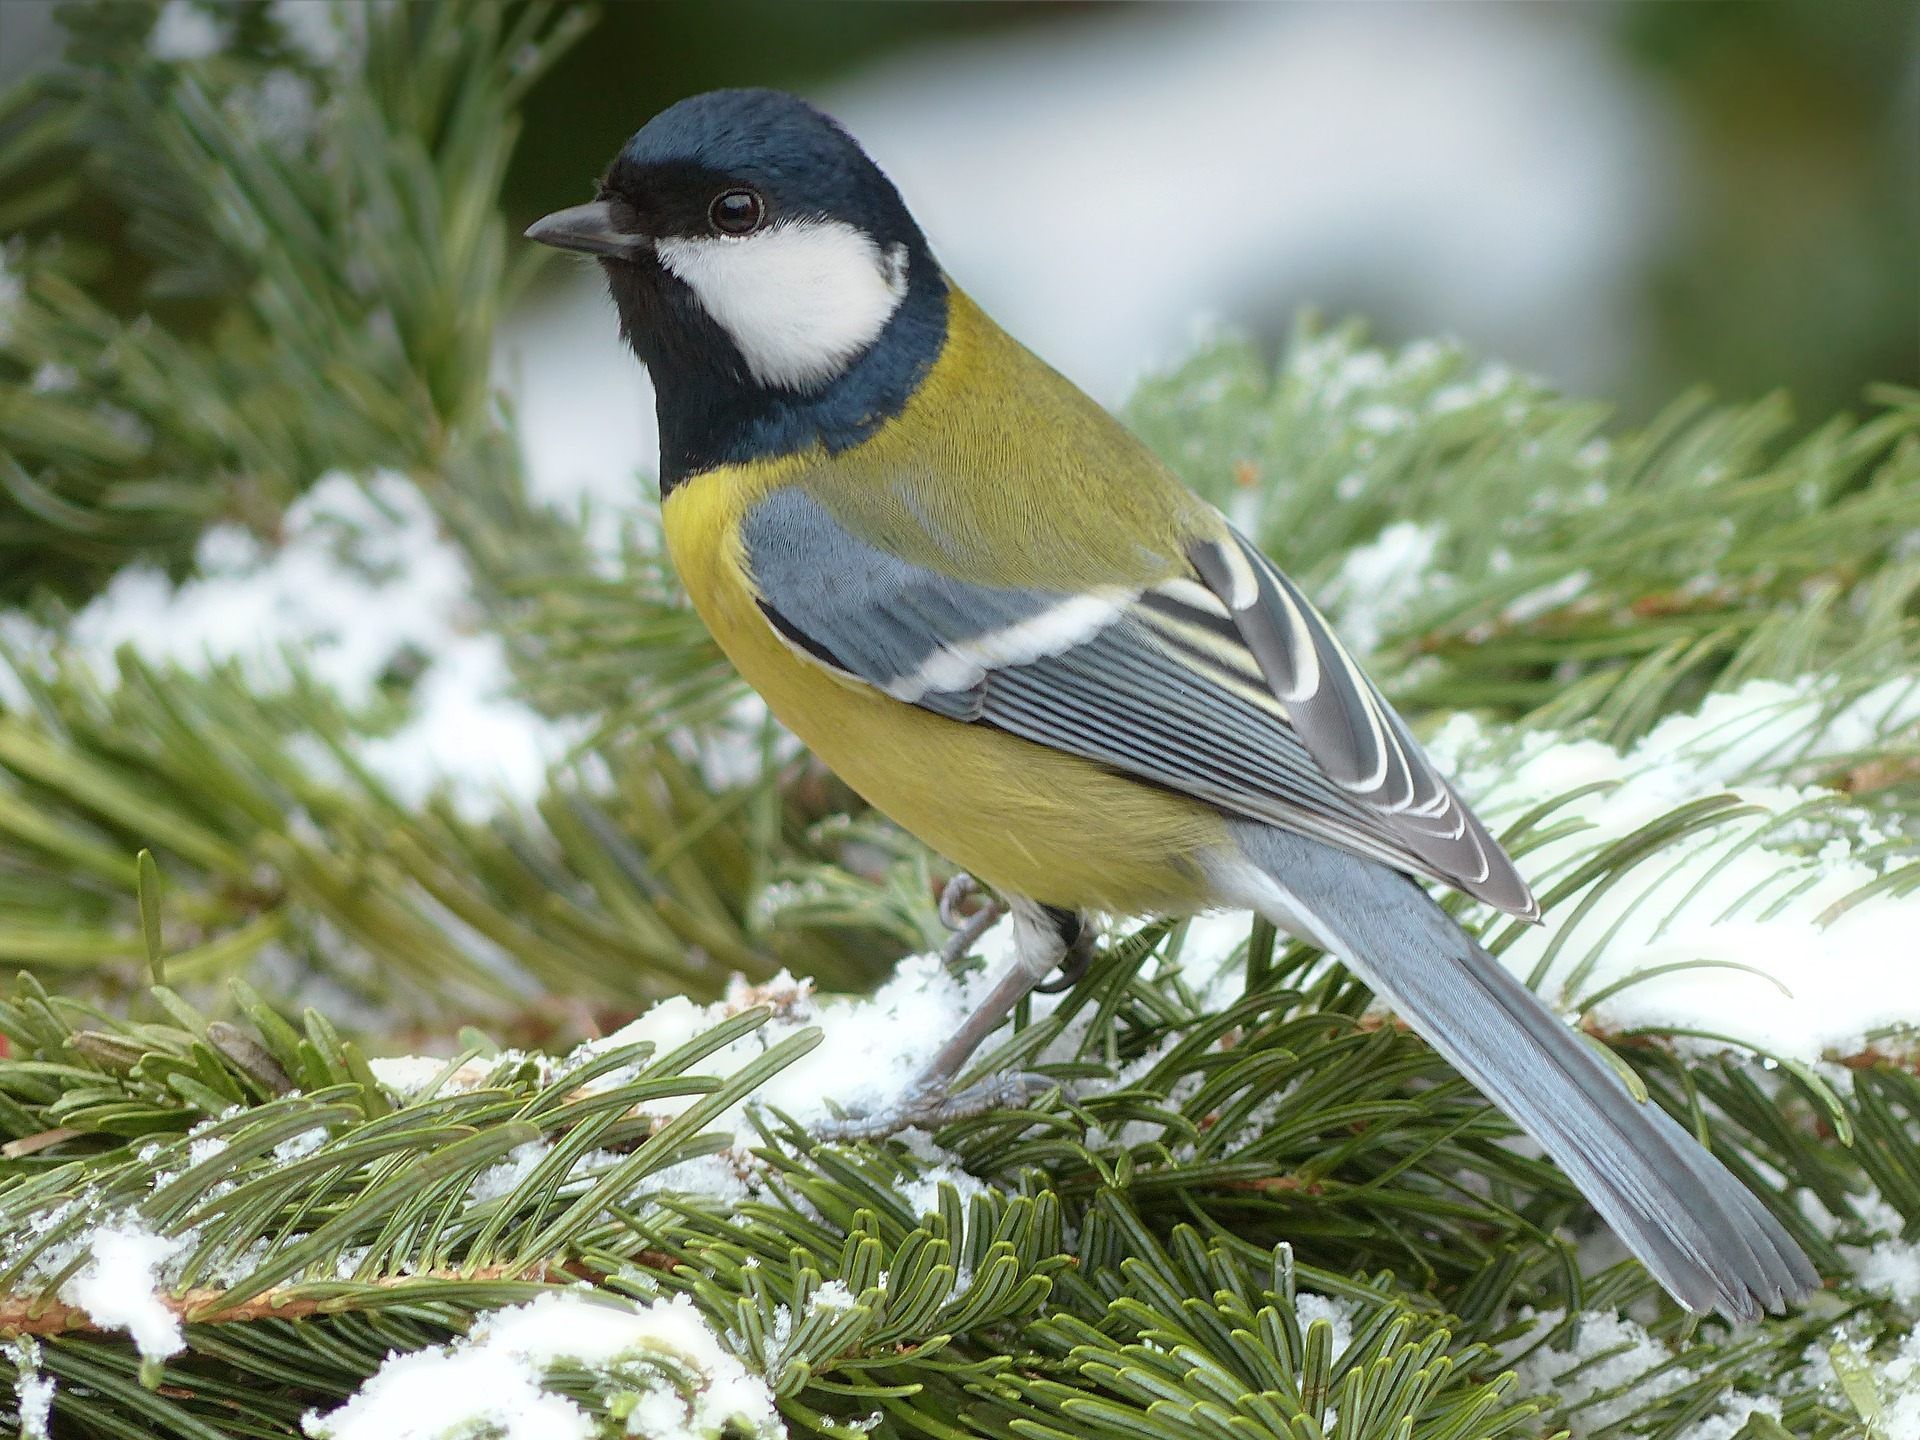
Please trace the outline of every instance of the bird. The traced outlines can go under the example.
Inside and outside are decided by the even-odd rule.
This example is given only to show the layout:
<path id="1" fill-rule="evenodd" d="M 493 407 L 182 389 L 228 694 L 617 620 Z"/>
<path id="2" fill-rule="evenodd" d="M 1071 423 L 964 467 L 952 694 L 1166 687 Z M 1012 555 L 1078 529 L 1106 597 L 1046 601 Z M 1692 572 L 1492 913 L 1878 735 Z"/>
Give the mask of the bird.
<path id="1" fill-rule="evenodd" d="M 1746 1322 L 1805 1297 L 1820 1276 L 1771 1211 L 1662 1108 L 1631 1092 L 1608 1061 L 1472 939 L 1419 882 L 1433 880 L 1524 921 L 1540 917 L 1531 888 L 1300 587 L 1107 411 L 993 322 L 944 270 L 895 186 L 844 127 L 804 100 L 773 89 L 726 89 L 679 100 L 638 129 L 603 173 L 594 199 L 538 219 L 526 238 L 598 259 L 626 342 L 651 376 L 657 410 L 664 542 L 695 608 L 732 664 L 780 720 L 866 801 L 1002 897 L 1011 915 L 1014 959 L 898 1106 L 871 1118 L 872 1132 L 936 1123 L 1013 1091 L 995 1082 L 954 1093 L 967 1061 L 1025 995 L 1085 951 L 1094 917 L 1248 909 L 1339 959 L 1542 1147 L 1681 1306 Z"/>

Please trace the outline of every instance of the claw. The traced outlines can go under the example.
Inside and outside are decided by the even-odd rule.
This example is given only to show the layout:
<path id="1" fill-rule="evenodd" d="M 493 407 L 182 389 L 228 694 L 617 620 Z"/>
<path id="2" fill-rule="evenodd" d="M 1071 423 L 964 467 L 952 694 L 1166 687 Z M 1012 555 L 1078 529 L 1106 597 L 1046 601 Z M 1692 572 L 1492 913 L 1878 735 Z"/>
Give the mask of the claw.
<path id="1" fill-rule="evenodd" d="M 944 886 L 938 902 L 938 914 L 943 924 L 950 930 L 958 930 L 964 925 L 966 917 L 961 914 L 959 907 L 969 898 L 978 892 L 978 882 L 969 873 L 961 872 L 954 875 Z"/>
<path id="2" fill-rule="evenodd" d="M 958 1092 L 950 1092 L 945 1085 L 919 1085 L 895 1103 L 873 1113 L 851 1115 L 815 1127 L 816 1137 L 827 1142 L 884 1138 L 909 1128 L 931 1132 L 951 1123 L 1001 1109 L 1020 1108 L 1056 1086 L 1056 1082 L 1036 1074 L 1012 1071 L 989 1078 Z"/>
<path id="3" fill-rule="evenodd" d="M 940 959 L 944 968 L 951 969 L 969 954 L 973 946 L 1005 913 L 1004 906 L 989 896 L 972 916 L 962 916 L 958 908 L 969 897 L 979 892 L 973 877 L 962 872 L 953 877 L 945 887 L 939 901 L 940 919 L 954 933 L 940 950 Z"/>

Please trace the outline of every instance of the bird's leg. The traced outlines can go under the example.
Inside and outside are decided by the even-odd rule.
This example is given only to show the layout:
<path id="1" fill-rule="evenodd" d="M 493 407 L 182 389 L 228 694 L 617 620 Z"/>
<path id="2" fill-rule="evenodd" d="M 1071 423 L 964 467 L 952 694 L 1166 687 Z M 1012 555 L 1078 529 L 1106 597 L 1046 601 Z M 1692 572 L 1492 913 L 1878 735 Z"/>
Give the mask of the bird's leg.
<path id="1" fill-rule="evenodd" d="M 1093 928 L 1079 912 L 1047 906 L 1043 908 L 1055 927 L 1063 947 L 1063 954 L 1058 964 L 1058 973 L 1034 986 L 1036 992 L 1049 994 L 1060 993 L 1072 988 L 1085 976 L 1093 960 Z"/>
<path id="2" fill-rule="evenodd" d="M 850 1117 L 819 1128 L 822 1139 L 875 1138 L 913 1127 L 930 1130 L 954 1120 L 1019 1103 L 1050 1083 L 1039 1077 L 1014 1072 L 992 1077 L 955 1094 L 950 1084 L 982 1043 L 995 1031 L 1010 1012 L 1064 961 L 1074 980 L 1083 972 L 1091 947 L 1091 930 L 1076 913 L 1017 899 L 1010 905 L 1015 932 L 1015 958 L 960 1027 L 932 1058 L 897 1102 L 871 1114 Z"/>

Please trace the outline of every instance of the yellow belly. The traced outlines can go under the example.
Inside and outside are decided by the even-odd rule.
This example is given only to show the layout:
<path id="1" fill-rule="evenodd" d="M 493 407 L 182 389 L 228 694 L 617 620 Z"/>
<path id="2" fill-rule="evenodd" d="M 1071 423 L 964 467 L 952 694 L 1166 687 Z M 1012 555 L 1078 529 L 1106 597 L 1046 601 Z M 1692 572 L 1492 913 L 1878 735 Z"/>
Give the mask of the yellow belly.
<path id="1" fill-rule="evenodd" d="M 663 506 L 669 551 L 699 613 L 729 658 L 785 725 L 868 802 L 943 855 L 998 890 L 1065 907 L 1124 913 L 1175 912 L 1203 908 L 1208 901 L 1199 858 L 1226 838 L 1218 813 L 1195 801 L 1115 775 L 1099 765 L 981 726 L 949 720 L 838 677 L 797 654 L 772 630 L 748 589 L 740 560 L 738 516 L 776 481 L 785 465 L 707 472 L 675 490 Z"/>

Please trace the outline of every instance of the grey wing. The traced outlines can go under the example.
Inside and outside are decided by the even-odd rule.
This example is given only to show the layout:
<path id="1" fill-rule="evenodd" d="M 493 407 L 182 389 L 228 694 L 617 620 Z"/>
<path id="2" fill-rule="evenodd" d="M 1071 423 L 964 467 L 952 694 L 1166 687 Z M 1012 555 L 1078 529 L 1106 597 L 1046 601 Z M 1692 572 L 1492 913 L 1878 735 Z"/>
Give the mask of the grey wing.
<path id="1" fill-rule="evenodd" d="M 1455 867 L 1460 836 L 1446 833 L 1465 816 L 1464 833 L 1485 833 L 1440 781 L 1450 805 L 1383 807 L 1330 774 L 1310 736 L 1303 736 L 1228 603 L 1194 580 L 1083 592 L 977 586 L 905 561 L 852 535 L 805 493 L 788 488 L 755 506 L 742 525 L 747 562 L 768 622 L 795 648 L 841 674 L 956 720 L 981 723 L 1192 795 L 1226 811 L 1273 823 L 1414 873 L 1429 875 L 1516 910 L 1482 888 L 1510 866 L 1490 838 L 1483 843 L 1501 865 Z M 1420 754 L 1395 717 L 1396 754 Z"/>
<path id="2" fill-rule="evenodd" d="M 1384 822 L 1435 875 L 1508 912 L 1530 919 L 1538 918 L 1538 903 L 1507 855 L 1425 755 L 1400 718 L 1357 664 L 1314 606 L 1255 546 L 1229 527 L 1228 539 L 1195 543 L 1188 556 L 1212 596 L 1224 606 L 1233 627 L 1276 696 L 1285 704 L 1293 728 L 1320 767 L 1346 794 Z"/>

